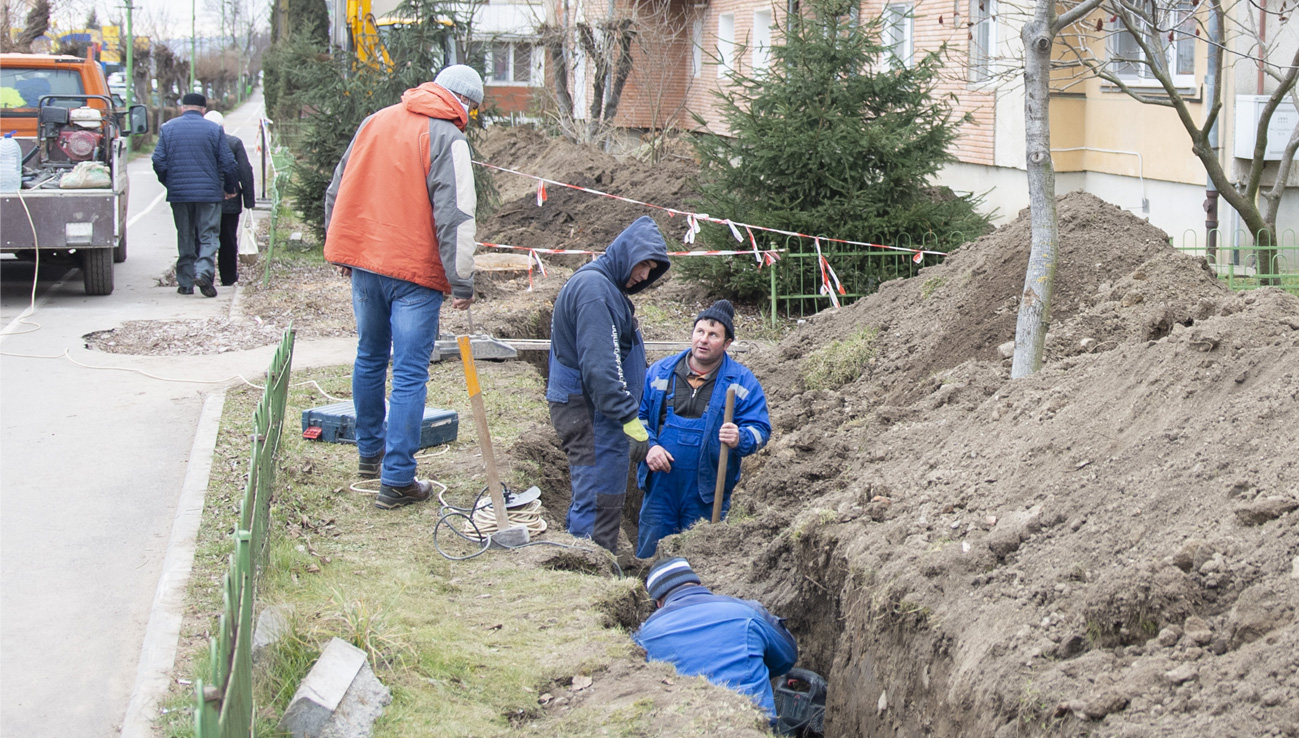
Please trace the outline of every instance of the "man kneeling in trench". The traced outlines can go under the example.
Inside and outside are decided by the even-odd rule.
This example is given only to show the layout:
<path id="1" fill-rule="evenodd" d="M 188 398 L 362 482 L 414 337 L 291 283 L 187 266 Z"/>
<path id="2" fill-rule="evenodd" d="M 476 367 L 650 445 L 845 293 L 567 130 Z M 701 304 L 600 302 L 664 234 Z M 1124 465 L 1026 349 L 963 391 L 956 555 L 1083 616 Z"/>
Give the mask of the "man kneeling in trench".
<path id="1" fill-rule="evenodd" d="M 672 663 L 682 675 L 705 677 L 709 682 L 749 695 L 767 714 L 774 724 L 776 713 L 771 679 L 792 670 L 798 658 L 797 643 L 784 624 L 784 619 L 773 616 L 760 603 L 714 594 L 703 585 L 685 558 L 676 557 L 654 564 L 646 579 L 645 586 L 659 608 L 633 636 L 633 640 L 647 651 L 647 660 Z"/>

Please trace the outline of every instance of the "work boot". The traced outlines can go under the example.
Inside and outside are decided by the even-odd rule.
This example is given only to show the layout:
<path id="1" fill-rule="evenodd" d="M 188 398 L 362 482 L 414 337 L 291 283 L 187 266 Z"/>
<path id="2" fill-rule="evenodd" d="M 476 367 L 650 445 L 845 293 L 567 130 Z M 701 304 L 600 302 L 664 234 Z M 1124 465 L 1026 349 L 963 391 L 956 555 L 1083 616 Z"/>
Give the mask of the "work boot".
<path id="1" fill-rule="evenodd" d="M 203 275 L 195 278 L 195 284 L 203 296 L 213 298 L 218 294 L 210 275 Z"/>
<path id="2" fill-rule="evenodd" d="M 401 487 L 393 487 L 381 484 L 379 493 L 376 498 L 375 507 L 382 509 L 391 509 L 425 501 L 430 498 L 433 487 L 432 483 L 416 479 L 408 485 Z"/>
<path id="3" fill-rule="evenodd" d="M 381 472 L 384 455 L 381 451 L 381 453 L 372 457 L 361 456 L 359 460 L 358 469 L 358 475 L 360 479 L 367 480 L 371 480 L 379 478 Z"/>
<path id="4" fill-rule="evenodd" d="M 177 293 L 183 295 L 193 295 L 194 291 L 192 287 L 178 286 Z"/>

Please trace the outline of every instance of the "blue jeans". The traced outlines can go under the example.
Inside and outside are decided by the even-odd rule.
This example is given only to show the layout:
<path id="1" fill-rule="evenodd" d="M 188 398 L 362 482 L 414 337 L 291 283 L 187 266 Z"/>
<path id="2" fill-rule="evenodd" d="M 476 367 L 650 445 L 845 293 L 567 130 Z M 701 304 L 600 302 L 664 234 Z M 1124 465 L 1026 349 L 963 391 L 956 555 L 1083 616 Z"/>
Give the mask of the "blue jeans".
<path id="1" fill-rule="evenodd" d="M 424 413 L 431 356 L 438 333 L 443 293 L 413 283 L 353 268 L 351 280 L 354 312 L 357 325 L 358 345 L 353 374 L 353 397 L 356 413 L 356 435 L 359 454 L 364 457 L 384 456 L 380 483 L 394 487 L 406 486 L 415 480 L 416 468 L 414 453 L 418 450 Z M 385 384 L 390 356 L 392 365 L 392 388 L 387 415 L 387 431 L 385 435 Z"/>
<path id="2" fill-rule="evenodd" d="M 218 251 L 221 221 L 221 203 L 171 203 L 177 234 L 178 259 L 176 265 L 176 277 L 179 287 L 192 288 L 196 278 L 206 276 L 213 280 L 215 269 L 214 258 Z"/>

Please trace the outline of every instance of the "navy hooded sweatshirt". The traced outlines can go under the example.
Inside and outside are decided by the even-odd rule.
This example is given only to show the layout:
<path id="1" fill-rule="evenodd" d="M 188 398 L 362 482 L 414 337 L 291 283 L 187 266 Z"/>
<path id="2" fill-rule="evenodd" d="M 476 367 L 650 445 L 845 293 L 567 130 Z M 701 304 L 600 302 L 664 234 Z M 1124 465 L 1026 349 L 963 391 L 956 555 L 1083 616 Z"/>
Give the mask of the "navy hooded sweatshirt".
<path id="1" fill-rule="evenodd" d="M 577 270 L 561 290 L 555 301 L 551 331 L 551 359 L 580 374 L 581 391 L 601 414 L 622 424 L 637 418 L 645 366 L 623 367 L 632 349 L 640 341 L 633 306 L 628 296 L 646 288 L 665 273 L 670 265 L 665 242 L 655 222 L 643 215 L 616 237 L 601 257 Z M 547 390 L 547 400 L 567 403 L 575 388 L 559 386 L 563 381 L 552 372 Z M 635 266 L 646 259 L 656 262 L 647 279 L 630 288 L 626 284 Z M 634 380 L 629 388 L 629 372 Z"/>

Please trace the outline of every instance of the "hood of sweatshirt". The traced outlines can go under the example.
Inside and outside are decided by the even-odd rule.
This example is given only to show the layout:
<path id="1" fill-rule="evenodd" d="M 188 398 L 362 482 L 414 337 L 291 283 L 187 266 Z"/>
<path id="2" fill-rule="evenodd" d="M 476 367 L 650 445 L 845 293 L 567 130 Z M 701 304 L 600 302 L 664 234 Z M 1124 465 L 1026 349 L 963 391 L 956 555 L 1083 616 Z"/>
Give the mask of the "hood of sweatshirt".
<path id="1" fill-rule="evenodd" d="M 432 118 L 443 119 L 453 122 L 460 130 L 464 130 L 469 119 L 463 107 L 454 94 L 433 82 L 427 82 L 404 92 L 401 99 L 406 109 L 412 112 Z"/>
<path id="2" fill-rule="evenodd" d="M 669 270 L 670 264 L 665 242 L 655 222 L 649 216 L 641 216 L 616 237 L 600 258 L 582 268 L 591 268 L 600 270 L 626 294 L 634 294 L 648 287 Z M 648 260 L 656 262 L 647 279 L 630 288 L 626 288 L 626 283 L 631 276 L 632 270 L 639 263 Z"/>

